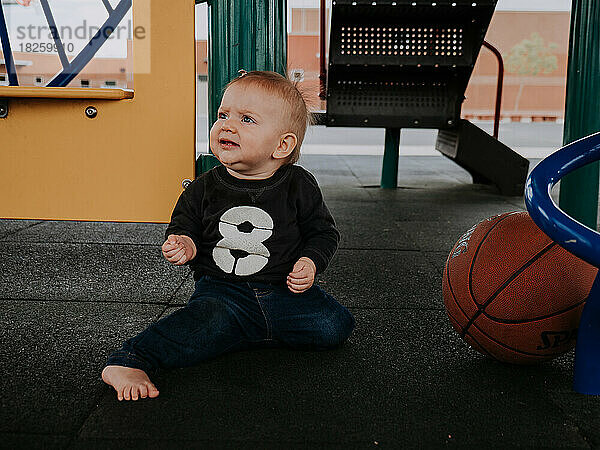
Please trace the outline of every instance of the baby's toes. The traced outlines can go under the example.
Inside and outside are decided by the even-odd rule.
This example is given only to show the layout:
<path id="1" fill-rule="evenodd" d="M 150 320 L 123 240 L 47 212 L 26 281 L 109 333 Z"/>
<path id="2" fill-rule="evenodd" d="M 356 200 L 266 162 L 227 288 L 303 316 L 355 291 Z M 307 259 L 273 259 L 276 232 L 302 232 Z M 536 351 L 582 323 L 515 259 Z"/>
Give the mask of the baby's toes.
<path id="1" fill-rule="evenodd" d="M 148 390 L 146 386 L 146 385 L 143 384 L 139 386 L 139 394 L 140 398 L 146 398 L 148 394 Z"/>
<path id="2" fill-rule="evenodd" d="M 154 385 L 150 383 L 151 384 L 147 384 L 148 390 L 148 394 L 150 398 L 154 398 L 158 396 L 159 395 L 159 391 L 158 390 Z"/>
<path id="3" fill-rule="evenodd" d="M 133 385 L 131 389 L 131 397 L 133 401 L 138 400 L 139 390 L 138 391 L 138 386 L 134 385 Z"/>
<path id="4" fill-rule="evenodd" d="M 130 385 L 127 385 L 124 387 L 123 396 L 125 400 L 130 400 L 131 398 L 131 387 Z"/>

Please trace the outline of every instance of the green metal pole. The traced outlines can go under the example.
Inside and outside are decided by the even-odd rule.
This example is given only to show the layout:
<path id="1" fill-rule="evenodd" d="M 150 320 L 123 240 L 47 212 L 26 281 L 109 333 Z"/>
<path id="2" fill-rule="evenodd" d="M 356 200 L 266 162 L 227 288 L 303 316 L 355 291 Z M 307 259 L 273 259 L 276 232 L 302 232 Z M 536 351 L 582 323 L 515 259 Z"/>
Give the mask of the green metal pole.
<path id="1" fill-rule="evenodd" d="M 224 88 L 229 81 L 237 76 L 240 69 L 249 70 L 266 70 L 275 71 L 283 75 L 287 74 L 287 5 L 286 0 L 209 0 L 208 24 L 209 28 L 208 51 L 208 127 L 207 134 L 216 119 Z M 195 166 L 197 175 L 206 171 L 219 164 L 213 155 L 202 155 Z"/>
<path id="2" fill-rule="evenodd" d="M 567 76 L 567 85 L 563 142 L 564 145 L 600 130 L 600 2 L 596 0 L 572 0 L 570 37 Z M 595 162 L 564 177 L 560 183 L 559 205 L 563 211 L 575 219 L 593 229 L 597 228 L 599 177 L 599 163 Z"/>
<path id="3" fill-rule="evenodd" d="M 238 70 L 264 70 L 275 71 L 283 75 L 287 74 L 287 34 L 286 11 L 287 5 L 285 0 L 210 0 L 209 5 L 208 79 L 209 129 L 214 123 L 225 85 L 238 74 Z"/>
<path id="4" fill-rule="evenodd" d="M 397 188 L 398 165 L 399 159 L 400 128 L 386 128 L 385 135 L 385 145 L 380 188 Z"/>

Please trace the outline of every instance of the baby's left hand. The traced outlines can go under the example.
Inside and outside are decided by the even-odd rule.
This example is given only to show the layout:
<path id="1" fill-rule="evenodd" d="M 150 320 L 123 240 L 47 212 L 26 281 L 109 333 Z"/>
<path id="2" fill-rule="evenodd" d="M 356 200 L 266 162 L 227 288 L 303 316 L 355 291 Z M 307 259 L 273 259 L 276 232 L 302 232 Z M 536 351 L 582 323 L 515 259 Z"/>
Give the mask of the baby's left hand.
<path id="1" fill-rule="evenodd" d="M 313 261 L 307 257 L 301 257 L 295 264 L 292 271 L 288 274 L 287 283 L 289 290 L 294 293 L 301 293 L 307 290 L 313 285 L 316 272 L 316 267 Z"/>

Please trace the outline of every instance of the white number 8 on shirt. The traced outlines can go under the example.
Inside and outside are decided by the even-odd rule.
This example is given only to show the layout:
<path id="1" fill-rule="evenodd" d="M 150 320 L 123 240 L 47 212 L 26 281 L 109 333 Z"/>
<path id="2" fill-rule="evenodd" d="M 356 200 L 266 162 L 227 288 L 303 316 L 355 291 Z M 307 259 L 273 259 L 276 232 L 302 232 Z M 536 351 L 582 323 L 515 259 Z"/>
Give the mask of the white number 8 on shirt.
<path id="1" fill-rule="evenodd" d="M 270 215 L 260 208 L 248 206 L 238 206 L 230 209 L 221 216 L 219 224 L 219 230 L 223 238 L 218 242 L 213 250 L 213 258 L 217 266 L 227 273 L 234 273 L 240 276 L 245 276 L 255 274 L 267 265 L 270 253 L 263 243 L 273 234 L 273 221 Z"/>

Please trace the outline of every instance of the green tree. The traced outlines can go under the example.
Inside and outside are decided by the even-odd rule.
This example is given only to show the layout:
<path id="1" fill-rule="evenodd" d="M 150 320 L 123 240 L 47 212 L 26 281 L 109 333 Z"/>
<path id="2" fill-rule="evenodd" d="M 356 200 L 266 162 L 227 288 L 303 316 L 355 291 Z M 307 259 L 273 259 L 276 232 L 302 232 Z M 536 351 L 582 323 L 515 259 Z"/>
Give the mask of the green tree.
<path id="1" fill-rule="evenodd" d="M 555 43 L 549 43 L 546 45 L 543 39 L 537 32 L 533 32 L 530 37 L 523 40 L 514 46 L 506 59 L 506 66 L 507 72 L 523 75 L 536 75 L 540 73 L 548 74 L 557 69 L 558 65 L 557 57 L 552 52 L 559 46 Z"/>

